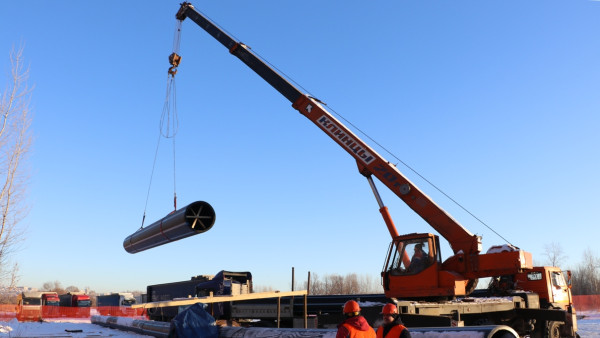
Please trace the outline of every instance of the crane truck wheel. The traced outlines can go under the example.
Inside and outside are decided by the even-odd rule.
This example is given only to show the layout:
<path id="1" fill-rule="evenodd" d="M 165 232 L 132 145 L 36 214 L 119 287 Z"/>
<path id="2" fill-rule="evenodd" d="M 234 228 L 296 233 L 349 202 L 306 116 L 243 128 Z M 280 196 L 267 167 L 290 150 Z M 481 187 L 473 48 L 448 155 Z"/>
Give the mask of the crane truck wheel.
<path id="1" fill-rule="evenodd" d="M 549 321 L 547 325 L 547 332 L 546 337 L 551 338 L 558 338 L 562 335 L 560 335 L 562 323 L 560 322 L 553 321 Z"/>

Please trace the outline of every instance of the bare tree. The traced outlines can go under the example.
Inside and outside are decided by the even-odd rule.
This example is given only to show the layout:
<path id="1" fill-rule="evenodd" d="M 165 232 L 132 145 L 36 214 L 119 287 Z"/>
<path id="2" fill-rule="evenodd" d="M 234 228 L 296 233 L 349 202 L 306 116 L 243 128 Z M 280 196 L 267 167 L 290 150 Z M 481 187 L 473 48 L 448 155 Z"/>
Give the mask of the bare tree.
<path id="1" fill-rule="evenodd" d="M 59 281 L 55 281 L 53 282 L 45 282 L 42 287 L 43 291 L 53 291 L 58 293 L 59 295 L 62 294 L 66 293 L 65 289 L 62 287 L 62 283 Z"/>
<path id="2" fill-rule="evenodd" d="M 310 289 L 310 294 L 315 295 L 357 294 L 382 293 L 384 289 L 379 285 L 375 285 L 371 276 L 365 275 L 360 276 L 355 273 L 350 273 L 345 276 L 343 276 L 336 274 L 326 274 L 322 277 L 315 273 L 311 274 Z M 307 282 L 305 282 L 303 287 L 307 288 Z"/>
<path id="3" fill-rule="evenodd" d="M 29 128 L 31 123 L 30 106 L 31 90 L 27 85 L 29 70 L 24 67 L 23 54 L 23 47 L 10 52 L 11 68 L 11 74 L 7 86 L 0 93 L 0 284 L 10 287 L 14 287 L 18 281 L 18 265 L 11 261 L 11 255 L 23 239 L 24 233 L 23 229 L 17 226 L 26 214 L 28 209 L 25 204 L 24 196 L 26 191 L 27 171 L 24 165 L 32 140 Z"/>
<path id="4" fill-rule="evenodd" d="M 91 290 L 89 286 L 88 286 L 84 288 L 84 292 L 90 297 L 91 301 L 91 306 L 93 307 L 97 306 L 97 299 L 98 293 L 95 292 L 97 291 Z"/>
<path id="5" fill-rule="evenodd" d="M 310 294 L 315 295 L 323 295 L 325 290 L 323 283 L 320 279 L 318 275 L 319 274 L 313 273 L 311 274 L 310 289 Z M 304 281 L 304 288 L 307 289 L 308 285 L 308 283 Z"/>
<path id="6" fill-rule="evenodd" d="M 53 283 L 51 282 L 45 282 L 42 286 L 42 290 L 45 291 L 52 291 L 53 289 Z"/>
<path id="7" fill-rule="evenodd" d="M 330 275 L 326 275 L 325 278 L 329 278 L 329 283 L 330 287 L 329 294 L 344 294 L 344 279 L 345 278 L 340 275 L 336 274 L 332 274 Z"/>
<path id="8" fill-rule="evenodd" d="M 560 243 L 552 242 L 552 243 L 544 245 L 544 255 L 547 259 L 547 263 L 551 266 L 559 267 L 562 263 L 567 257 L 564 252 Z"/>
<path id="9" fill-rule="evenodd" d="M 78 292 L 80 291 L 78 287 L 74 286 L 69 286 L 65 288 L 65 291 L 68 292 Z"/>
<path id="10" fill-rule="evenodd" d="M 361 288 L 358 277 L 356 273 L 349 273 L 344 279 L 343 295 L 344 294 L 359 294 L 361 290 Z"/>
<path id="11" fill-rule="evenodd" d="M 383 293 L 383 288 L 380 282 L 378 282 L 374 281 L 373 276 L 368 274 L 364 274 L 360 276 L 359 277 L 359 284 L 361 288 L 360 293 L 368 294 L 371 293 Z"/>
<path id="12" fill-rule="evenodd" d="M 600 259 L 596 257 L 592 250 L 589 248 L 584 251 L 582 263 L 577 266 L 573 273 L 572 282 L 572 292 L 576 295 L 589 295 L 600 294 Z"/>
<path id="13" fill-rule="evenodd" d="M 254 292 L 271 292 L 275 291 L 273 287 L 271 286 L 261 286 L 259 285 L 254 287 Z"/>

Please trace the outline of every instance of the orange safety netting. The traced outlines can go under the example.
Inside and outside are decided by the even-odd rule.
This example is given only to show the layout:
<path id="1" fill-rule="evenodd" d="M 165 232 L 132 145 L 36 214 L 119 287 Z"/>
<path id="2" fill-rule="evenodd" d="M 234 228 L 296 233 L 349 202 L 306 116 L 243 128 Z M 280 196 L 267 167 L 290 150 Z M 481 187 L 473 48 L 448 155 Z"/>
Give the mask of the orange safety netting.
<path id="1" fill-rule="evenodd" d="M 6 322 L 16 318 L 20 321 L 37 321 L 46 319 L 69 318 L 90 318 L 91 315 L 116 316 L 123 317 L 142 317 L 146 318 L 146 314 L 145 309 L 141 308 L 133 309 L 129 307 L 110 306 L 98 307 L 74 307 L 52 306 L 45 306 L 41 308 L 29 308 L 21 309 L 16 305 L 5 305 L 0 305 L 0 321 Z"/>
<path id="2" fill-rule="evenodd" d="M 12 304 L 0 304 L 0 321 L 6 322 L 16 318 L 21 321 L 36 321 L 45 319 L 68 318 L 88 318 L 92 315 L 114 316 L 123 317 L 141 317 L 148 318 L 145 309 L 141 308 L 133 309 L 129 307 L 108 306 L 102 307 L 92 307 L 84 308 L 56 306 L 44 306 L 43 309 L 31 309 L 18 311 L 17 305 Z M 573 305 L 578 312 L 585 311 L 591 311 L 600 312 L 600 295 L 575 295 L 573 298 Z"/>
<path id="3" fill-rule="evenodd" d="M 577 312 L 578 311 L 587 311 L 600 312 L 600 295 L 573 295 L 573 304 Z"/>

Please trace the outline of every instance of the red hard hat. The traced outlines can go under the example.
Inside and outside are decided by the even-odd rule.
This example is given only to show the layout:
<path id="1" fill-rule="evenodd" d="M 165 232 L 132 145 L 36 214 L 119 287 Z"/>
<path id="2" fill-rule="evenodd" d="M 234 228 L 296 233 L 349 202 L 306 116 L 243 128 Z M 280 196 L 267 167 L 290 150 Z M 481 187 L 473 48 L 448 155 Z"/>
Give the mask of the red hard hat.
<path id="1" fill-rule="evenodd" d="M 381 314 L 388 315 L 396 314 L 398 313 L 396 305 L 391 303 L 387 303 L 383 308 Z"/>
<path id="2" fill-rule="evenodd" d="M 343 313 L 351 313 L 360 312 L 360 308 L 359 304 L 355 301 L 354 300 L 350 300 L 346 302 L 343 309 Z"/>

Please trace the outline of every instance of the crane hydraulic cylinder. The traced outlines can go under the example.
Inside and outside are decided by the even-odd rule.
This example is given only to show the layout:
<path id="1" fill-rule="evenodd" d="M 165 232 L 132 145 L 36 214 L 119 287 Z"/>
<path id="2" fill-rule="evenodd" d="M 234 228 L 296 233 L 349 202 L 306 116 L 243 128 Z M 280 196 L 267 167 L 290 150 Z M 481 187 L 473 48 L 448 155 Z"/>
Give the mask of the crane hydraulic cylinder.
<path id="1" fill-rule="evenodd" d="M 125 239 L 123 243 L 124 249 L 128 252 L 132 254 L 195 235 L 208 231 L 214 224 L 216 218 L 215 211 L 209 203 L 202 201 L 196 201 L 185 207 L 175 211 L 158 221 L 146 227 L 140 229 Z"/>

